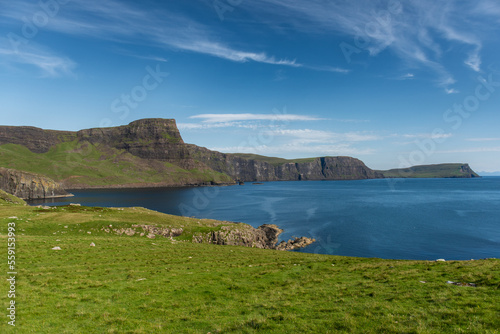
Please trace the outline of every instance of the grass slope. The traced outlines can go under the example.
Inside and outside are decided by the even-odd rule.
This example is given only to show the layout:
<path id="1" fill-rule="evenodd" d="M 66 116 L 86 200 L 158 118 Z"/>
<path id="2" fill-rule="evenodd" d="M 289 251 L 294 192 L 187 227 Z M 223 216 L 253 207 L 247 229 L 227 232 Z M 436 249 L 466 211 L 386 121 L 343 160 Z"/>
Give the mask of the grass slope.
<path id="1" fill-rule="evenodd" d="M 463 173 L 461 172 L 461 168 L 464 164 L 454 163 L 447 164 L 424 165 L 409 167 L 411 168 L 393 169 L 385 171 L 378 171 L 388 178 L 442 178 L 459 177 L 463 177 Z M 473 172 L 476 177 L 480 176 Z"/>
<path id="2" fill-rule="evenodd" d="M 7 193 L 4 191 L 0 189 L 0 205 L 16 204 L 17 205 L 26 205 L 26 202 L 23 200 L 17 197 Z"/>
<path id="3" fill-rule="evenodd" d="M 106 226 L 127 227 L 134 223 L 184 227 L 187 232 L 206 231 L 219 227 L 217 222 L 170 216 L 140 208 L 114 209 L 75 207 L 71 206 L 48 210 L 0 202 L 0 243 L 7 244 L 7 223 L 15 221 L 17 238 L 16 249 L 17 284 L 16 289 L 16 329 L 9 326 L 5 317 L 0 324 L 0 333 L 94 333 L 448 333 L 498 333 L 500 305 L 500 260 L 438 262 L 365 259 L 192 243 L 168 238 L 149 239 L 145 237 L 107 234 L 100 229 Z M 7 307 L 7 280 L 0 280 L 3 308 Z M 446 284 L 447 280 L 477 283 L 477 288 Z M 7 273 L 7 261 L 3 261 L 2 270 Z M 62 247 L 60 251 L 50 249 L 55 246 Z"/>
<path id="4" fill-rule="evenodd" d="M 0 167 L 4 167 L 41 174 L 49 177 L 59 182 L 63 182 L 66 188 L 76 188 L 84 186 L 121 186 L 160 183 L 171 184 L 193 184 L 206 182 L 225 183 L 233 181 L 227 176 L 211 170 L 185 170 L 175 165 L 166 162 L 145 160 L 132 155 L 123 150 L 114 149 L 101 145 L 94 145 L 74 141 L 62 143 L 52 148 L 46 153 L 34 153 L 22 145 L 8 144 L 0 145 Z"/>

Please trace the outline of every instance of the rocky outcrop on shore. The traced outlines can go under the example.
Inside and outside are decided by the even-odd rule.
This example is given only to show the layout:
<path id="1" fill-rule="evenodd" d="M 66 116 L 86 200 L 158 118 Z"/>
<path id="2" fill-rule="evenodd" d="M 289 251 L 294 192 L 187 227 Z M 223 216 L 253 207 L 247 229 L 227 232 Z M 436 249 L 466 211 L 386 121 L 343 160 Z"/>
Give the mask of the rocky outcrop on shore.
<path id="1" fill-rule="evenodd" d="M 245 228 L 238 228 L 236 229 L 230 226 L 222 226 L 219 231 L 213 231 L 207 234 L 198 234 L 193 237 L 193 242 L 202 243 L 207 243 L 221 245 L 229 245 L 251 247 L 265 249 L 290 250 L 305 247 L 315 242 L 315 239 L 304 237 L 298 238 L 277 244 L 279 235 L 284 231 L 274 224 L 265 224 L 255 228 L 245 224 Z"/>
<path id="2" fill-rule="evenodd" d="M 142 225 L 135 224 L 128 228 L 115 228 L 111 225 L 101 228 L 101 230 L 107 233 L 113 233 L 119 235 L 123 235 L 132 236 L 137 235 L 142 236 L 146 236 L 151 239 L 153 239 L 157 236 L 169 238 L 180 236 L 183 232 L 183 228 L 165 228 L 152 225 Z"/>
<path id="3" fill-rule="evenodd" d="M 47 177 L 32 173 L 29 173 L 0 167 L 0 189 L 19 198 L 28 200 L 71 196 L 61 186 L 60 184 Z"/>

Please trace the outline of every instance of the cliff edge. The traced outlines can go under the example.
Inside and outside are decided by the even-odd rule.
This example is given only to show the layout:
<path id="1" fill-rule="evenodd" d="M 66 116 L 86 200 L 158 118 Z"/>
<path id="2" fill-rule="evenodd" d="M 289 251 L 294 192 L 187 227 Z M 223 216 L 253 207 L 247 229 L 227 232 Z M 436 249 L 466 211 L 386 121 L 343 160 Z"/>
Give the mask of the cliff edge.
<path id="1" fill-rule="evenodd" d="M 324 157 L 308 159 L 302 159 L 295 162 L 284 162 L 272 163 L 265 161 L 249 158 L 236 154 L 230 154 L 222 153 L 194 145 L 188 145 L 191 154 L 193 158 L 205 164 L 214 170 L 228 175 L 238 181 L 248 182 L 257 181 L 289 181 L 312 180 L 350 180 L 383 178 L 382 174 L 372 170 L 365 165 L 361 160 L 350 157 Z"/>
<path id="2" fill-rule="evenodd" d="M 61 197 L 71 196 L 57 182 L 47 177 L 41 175 L 4 168 L 0 167 L 0 189 L 19 198 L 28 200 L 37 199 Z"/>

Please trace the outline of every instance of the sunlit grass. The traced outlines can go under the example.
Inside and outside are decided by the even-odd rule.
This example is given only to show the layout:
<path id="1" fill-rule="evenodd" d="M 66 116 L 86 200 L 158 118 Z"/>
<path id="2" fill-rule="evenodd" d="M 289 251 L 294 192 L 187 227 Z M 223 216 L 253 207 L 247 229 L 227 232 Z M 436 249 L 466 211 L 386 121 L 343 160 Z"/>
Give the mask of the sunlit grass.
<path id="1" fill-rule="evenodd" d="M 159 226 L 182 226 L 190 234 L 202 225 L 205 229 L 218 228 L 215 221 L 175 217 L 140 208 L 114 209 L 67 207 L 46 210 L 3 203 L 0 207 L 0 242 L 6 246 L 6 223 L 15 221 L 17 234 L 17 259 L 16 332 L 21 333 L 377 333 L 498 333 L 500 308 L 500 260 L 438 262 L 367 259 L 191 243 L 162 238 L 120 236 L 102 231 L 100 227 L 108 225 L 127 227 L 133 224 L 155 224 Z M 448 281 L 475 283 L 478 287 L 466 287 L 447 284 Z M 12 331 L 5 318 L 0 325 L 0 333 Z M 8 288 L 6 280 L 0 282 L 0 292 L 5 296 Z M 4 296 L 3 303 L 5 308 L 9 300 Z M 61 247 L 60 251 L 51 250 L 55 246 Z"/>

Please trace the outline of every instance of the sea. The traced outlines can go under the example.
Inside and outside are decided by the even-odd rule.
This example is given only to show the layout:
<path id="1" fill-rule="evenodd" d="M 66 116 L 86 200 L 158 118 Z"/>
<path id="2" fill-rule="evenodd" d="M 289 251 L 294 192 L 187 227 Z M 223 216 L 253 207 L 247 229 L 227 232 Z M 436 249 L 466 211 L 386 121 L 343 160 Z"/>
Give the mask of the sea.
<path id="1" fill-rule="evenodd" d="M 287 181 L 254 183 L 248 182 L 243 185 L 211 187 L 92 190 L 73 190 L 74 197 L 31 202 L 30 205 L 66 205 L 70 203 L 79 203 L 86 206 L 117 207 L 143 207 L 169 214 L 247 223 L 255 227 L 265 224 L 275 224 L 284 230 L 279 240 L 303 236 L 315 238 L 317 242 L 299 251 L 304 252 L 348 256 L 396 259 L 431 260 L 439 259 L 454 260 L 464 260 L 488 258 L 500 258 L 500 176 L 465 179 L 383 179 L 344 181 Z"/>

